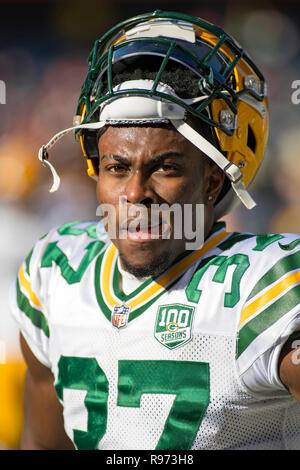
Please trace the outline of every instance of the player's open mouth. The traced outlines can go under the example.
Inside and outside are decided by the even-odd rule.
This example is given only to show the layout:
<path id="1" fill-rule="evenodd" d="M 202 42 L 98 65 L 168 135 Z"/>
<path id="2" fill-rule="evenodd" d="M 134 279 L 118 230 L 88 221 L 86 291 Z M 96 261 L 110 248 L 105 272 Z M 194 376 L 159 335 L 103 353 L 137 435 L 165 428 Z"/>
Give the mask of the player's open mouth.
<path id="1" fill-rule="evenodd" d="M 168 238 L 169 233 L 170 229 L 168 223 L 161 221 L 158 223 L 152 225 L 142 221 L 137 223 L 137 221 L 132 221 L 128 225 L 126 229 L 126 238 L 132 241 L 139 242 L 145 242 L 159 239 L 164 238 Z"/>

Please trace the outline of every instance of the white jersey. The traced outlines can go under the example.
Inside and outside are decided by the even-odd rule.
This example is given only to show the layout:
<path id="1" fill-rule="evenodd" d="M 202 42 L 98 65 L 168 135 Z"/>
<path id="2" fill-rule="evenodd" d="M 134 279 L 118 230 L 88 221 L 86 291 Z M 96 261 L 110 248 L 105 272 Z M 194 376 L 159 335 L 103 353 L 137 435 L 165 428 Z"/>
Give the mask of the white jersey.
<path id="1" fill-rule="evenodd" d="M 290 234 L 272 235 L 258 235 L 226 232 L 224 223 L 216 223 L 202 248 L 187 255 L 155 281 L 151 279 L 131 285 L 130 277 L 121 277 L 117 251 L 105 233 L 97 234 L 97 224 L 74 222 L 55 229 L 39 241 L 21 266 L 12 294 L 12 311 L 28 344 L 37 358 L 53 371 L 58 399 L 63 403 L 65 430 L 78 449 L 166 449 L 300 449 L 300 405 L 283 386 L 278 375 L 278 359 L 281 347 L 288 337 L 300 328 L 300 236 Z"/>

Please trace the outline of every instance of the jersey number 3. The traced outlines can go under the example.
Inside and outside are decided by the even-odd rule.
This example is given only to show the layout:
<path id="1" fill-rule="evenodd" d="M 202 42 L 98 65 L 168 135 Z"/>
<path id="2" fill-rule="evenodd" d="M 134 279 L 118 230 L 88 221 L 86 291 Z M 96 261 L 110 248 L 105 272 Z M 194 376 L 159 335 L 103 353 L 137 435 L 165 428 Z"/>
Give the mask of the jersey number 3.
<path id="1" fill-rule="evenodd" d="M 119 360 L 118 365 L 118 391 L 117 406 L 124 407 L 140 407 L 141 395 L 145 393 L 160 394 L 172 394 L 176 395 L 157 445 L 156 450 L 186 450 L 191 448 L 209 403 L 210 395 L 209 391 L 210 387 L 209 364 L 202 362 L 162 360 Z M 63 401 L 63 389 L 87 390 L 84 401 L 84 405 L 87 411 L 87 431 L 73 429 L 73 440 L 78 450 L 91 449 L 97 449 L 100 441 L 105 434 L 107 423 L 107 412 L 109 388 L 107 377 L 95 358 L 87 358 L 62 356 L 58 364 L 59 370 L 58 379 L 55 387 L 59 398 Z"/>

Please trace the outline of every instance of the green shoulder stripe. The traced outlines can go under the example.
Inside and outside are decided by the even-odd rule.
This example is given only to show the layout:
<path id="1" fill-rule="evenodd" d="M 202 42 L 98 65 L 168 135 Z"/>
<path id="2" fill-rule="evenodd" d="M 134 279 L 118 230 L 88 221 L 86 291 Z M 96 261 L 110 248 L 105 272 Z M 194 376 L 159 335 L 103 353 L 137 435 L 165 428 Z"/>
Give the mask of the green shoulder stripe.
<path id="1" fill-rule="evenodd" d="M 242 327 L 239 333 L 237 344 L 237 358 L 241 355 L 250 344 L 254 340 L 264 331 L 271 326 L 285 314 L 294 308 L 298 304 L 300 304 L 300 284 L 291 289 L 285 294 L 265 309 L 253 319 L 249 321 L 246 325 Z"/>
<path id="2" fill-rule="evenodd" d="M 26 270 L 27 274 L 30 275 L 30 263 L 33 252 L 33 247 L 25 260 Z"/>
<path id="3" fill-rule="evenodd" d="M 300 264 L 300 251 L 285 257 L 279 260 L 257 283 L 252 290 L 247 300 L 248 301 L 255 296 L 261 291 L 289 272 L 299 268 Z"/>
<path id="4" fill-rule="evenodd" d="M 49 331 L 49 327 L 46 319 L 42 312 L 32 307 L 29 301 L 22 291 L 21 291 L 18 278 L 16 283 L 17 293 L 17 302 L 18 306 L 23 313 L 29 318 L 34 325 L 42 330 L 48 338 L 50 336 Z"/>

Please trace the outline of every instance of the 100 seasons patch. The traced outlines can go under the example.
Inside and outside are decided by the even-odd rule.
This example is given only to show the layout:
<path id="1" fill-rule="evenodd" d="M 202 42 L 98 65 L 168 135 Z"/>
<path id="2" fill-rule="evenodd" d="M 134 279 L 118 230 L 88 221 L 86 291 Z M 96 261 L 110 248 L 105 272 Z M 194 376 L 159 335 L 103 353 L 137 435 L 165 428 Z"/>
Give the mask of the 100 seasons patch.
<path id="1" fill-rule="evenodd" d="M 168 305 L 163 305 L 159 306 L 156 320 L 155 331 L 155 338 L 163 345 L 170 349 L 174 349 L 190 341 L 192 337 L 192 328 L 194 313 L 194 307 L 182 304 L 170 304 Z"/>

